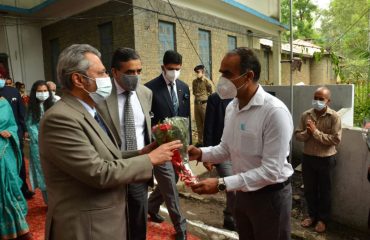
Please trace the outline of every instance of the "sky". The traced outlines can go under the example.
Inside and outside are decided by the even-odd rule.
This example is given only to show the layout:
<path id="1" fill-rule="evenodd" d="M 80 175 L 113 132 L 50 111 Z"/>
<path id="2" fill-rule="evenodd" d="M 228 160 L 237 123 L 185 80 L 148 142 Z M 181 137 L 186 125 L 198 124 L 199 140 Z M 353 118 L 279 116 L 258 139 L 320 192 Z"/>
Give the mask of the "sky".
<path id="1" fill-rule="evenodd" d="M 320 9 L 328 9 L 329 5 L 331 1 L 332 0 L 312 0 L 312 3 L 316 4 Z M 321 24 L 321 20 L 320 18 L 315 22 L 314 27 L 316 28 L 320 28 Z"/>
<path id="2" fill-rule="evenodd" d="M 312 0 L 313 3 L 319 6 L 319 8 L 323 9 L 327 9 L 328 8 L 331 1 L 332 0 Z"/>

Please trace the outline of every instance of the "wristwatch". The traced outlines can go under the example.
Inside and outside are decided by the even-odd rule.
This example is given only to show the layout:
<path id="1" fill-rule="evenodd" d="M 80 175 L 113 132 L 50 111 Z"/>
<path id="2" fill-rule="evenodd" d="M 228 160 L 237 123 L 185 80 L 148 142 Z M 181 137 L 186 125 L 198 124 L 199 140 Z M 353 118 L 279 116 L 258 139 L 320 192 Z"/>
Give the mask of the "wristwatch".
<path id="1" fill-rule="evenodd" d="M 219 178 L 218 181 L 217 189 L 221 192 L 221 191 L 225 191 L 226 189 L 226 185 L 224 181 L 224 178 Z"/>

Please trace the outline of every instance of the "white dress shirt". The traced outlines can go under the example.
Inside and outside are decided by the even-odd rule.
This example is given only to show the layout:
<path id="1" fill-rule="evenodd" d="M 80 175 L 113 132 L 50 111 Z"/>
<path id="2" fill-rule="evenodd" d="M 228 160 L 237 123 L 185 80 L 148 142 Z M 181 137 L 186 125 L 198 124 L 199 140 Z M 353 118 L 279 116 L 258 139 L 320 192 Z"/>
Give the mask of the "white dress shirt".
<path id="1" fill-rule="evenodd" d="M 171 97 L 171 86 L 169 84 L 172 82 L 168 80 L 167 80 L 164 73 L 162 73 L 162 75 L 165 80 L 167 87 L 168 90 Z M 179 102 L 178 99 L 177 92 L 176 81 L 177 80 L 173 81 L 173 88 L 175 93 L 176 99 L 177 97 L 177 102 Z"/>
<path id="2" fill-rule="evenodd" d="M 142 149 L 145 145 L 145 116 L 142 109 L 140 102 L 136 93 L 136 91 L 132 91 L 131 99 L 131 105 L 133 109 L 135 125 L 135 129 L 137 145 L 137 149 Z M 126 97 L 123 93 L 126 91 L 116 83 L 116 80 L 114 80 L 115 86 L 116 84 L 117 94 L 118 106 L 120 125 L 120 135 L 122 144 L 121 146 L 121 150 L 126 150 L 125 147 L 125 143 L 124 120 L 124 107 L 126 99 Z"/>
<path id="3" fill-rule="evenodd" d="M 245 107 L 239 110 L 239 103 L 237 97 L 226 107 L 225 120 L 225 125 L 221 142 L 218 146 L 202 148 L 202 161 L 207 162 L 219 163 L 231 158 L 234 175 L 224 178 L 225 183 L 228 191 L 255 191 L 269 185 L 286 181 L 293 173 L 292 165 L 288 163 L 287 158 L 289 154 L 289 143 L 291 139 L 293 131 L 293 123 L 291 115 L 285 104 L 275 97 L 265 92 L 260 85 L 256 93 Z"/>

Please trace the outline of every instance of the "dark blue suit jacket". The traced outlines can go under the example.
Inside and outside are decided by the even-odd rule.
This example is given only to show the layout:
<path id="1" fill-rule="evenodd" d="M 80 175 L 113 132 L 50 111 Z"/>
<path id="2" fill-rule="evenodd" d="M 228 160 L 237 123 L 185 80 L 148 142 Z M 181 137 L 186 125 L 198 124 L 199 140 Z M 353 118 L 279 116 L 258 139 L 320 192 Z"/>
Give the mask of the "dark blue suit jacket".
<path id="1" fill-rule="evenodd" d="M 224 99 L 224 100 L 219 97 L 217 93 L 212 93 L 208 98 L 205 117 L 204 128 L 203 140 L 204 146 L 215 146 L 220 143 L 223 132 L 224 126 L 225 110 L 227 106 L 233 99 Z"/>
<path id="2" fill-rule="evenodd" d="M 154 115 L 151 122 L 153 126 L 164 120 L 167 117 L 174 117 L 175 115 L 169 91 L 165 80 L 161 73 L 161 75 L 145 84 L 145 86 L 152 90 L 153 94 L 151 111 Z M 184 82 L 176 78 L 176 83 L 177 93 L 179 104 L 178 116 L 185 117 L 189 117 L 189 122 L 190 144 L 191 142 L 191 126 L 190 103 L 190 93 L 188 85 Z"/>
<path id="3" fill-rule="evenodd" d="M 23 134 L 27 131 L 25 123 L 25 108 L 20 94 L 18 90 L 15 88 L 7 86 L 2 87 L 4 88 L 0 88 L 0 95 L 7 99 L 10 104 L 12 108 L 13 112 L 18 128 L 18 134 L 19 138 L 23 138 Z"/>

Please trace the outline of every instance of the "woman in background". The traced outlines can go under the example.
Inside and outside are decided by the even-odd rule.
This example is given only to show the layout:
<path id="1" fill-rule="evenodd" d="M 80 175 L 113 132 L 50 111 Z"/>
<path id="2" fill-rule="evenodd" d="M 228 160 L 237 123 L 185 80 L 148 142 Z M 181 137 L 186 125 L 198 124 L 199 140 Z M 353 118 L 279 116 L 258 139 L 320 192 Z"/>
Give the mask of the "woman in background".
<path id="1" fill-rule="evenodd" d="M 0 178 L 0 239 L 16 239 L 21 240 L 32 239 L 26 219 L 27 209 L 27 203 L 21 191 L 22 181 L 19 176 L 22 159 L 17 131 L 17 127 L 11 107 L 6 99 L 0 96 Z"/>
<path id="2" fill-rule="evenodd" d="M 39 124 L 40 120 L 43 116 L 45 111 L 49 109 L 53 104 L 53 100 L 51 92 L 48 87 L 46 81 L 40 80 L 34 83 L 31 89 L 29 105 L 28 106 L 26 121 L 26 124 L 30 139 L 30 165 L 29 172 L 31 185 L 33 189 L 38 188 L 41 190 L 45 204 L 47 204 L 47 198 L 46 187 L 44 177 L 42 170 L 40 161 L 38 140 L 39 130 Z"/>

